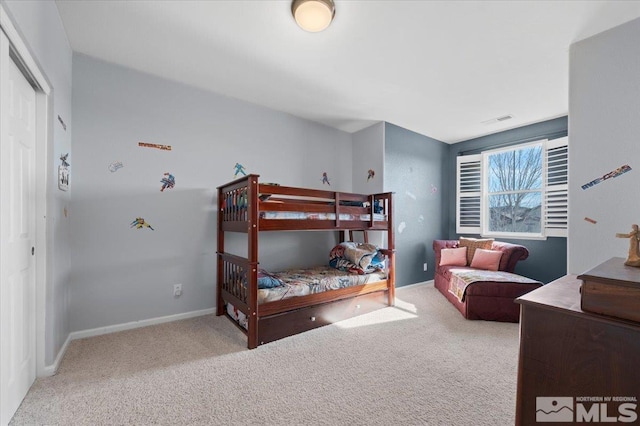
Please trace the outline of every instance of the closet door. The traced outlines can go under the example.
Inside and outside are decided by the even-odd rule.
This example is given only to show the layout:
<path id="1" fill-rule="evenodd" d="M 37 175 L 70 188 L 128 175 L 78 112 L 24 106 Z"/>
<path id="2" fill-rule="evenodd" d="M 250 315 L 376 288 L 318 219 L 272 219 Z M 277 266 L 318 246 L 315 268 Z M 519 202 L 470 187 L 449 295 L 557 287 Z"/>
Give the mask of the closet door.
<path id="1" fill-rule="evenodd" d="M 1 413 L 0 424 L 7 424 L 19 406 L 35 379 L 36 366 L 35 329 L 35 159 L 36 134 L 35 111 L 36 93 L 9 55 L 9 41 L 0 30 L 0 234 L 0 393 Z"/>

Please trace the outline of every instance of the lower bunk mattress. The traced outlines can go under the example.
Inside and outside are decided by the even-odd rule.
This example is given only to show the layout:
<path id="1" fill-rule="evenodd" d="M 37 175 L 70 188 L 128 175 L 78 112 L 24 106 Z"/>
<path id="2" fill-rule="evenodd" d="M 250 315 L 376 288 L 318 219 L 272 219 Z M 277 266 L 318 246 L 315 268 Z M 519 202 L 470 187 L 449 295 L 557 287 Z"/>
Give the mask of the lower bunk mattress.
<path id="1" fill-rule="evenodd" d="M 387 277 L 385 272 L 381 271 L 365 274 L 356 274 L 339 270 L 329 266 L 318 266 L 318 267 L 299 269 L 292 269 L 275 273 L 269 273 L 265 283 L 271 282 L 274 287 L 258 289 L 258 304 L 266 303 L 294 297 L 302 296 L 359 285 L 364 285 L 384 281 Z M 226 310 L 228 314 L 246 329 L 247 325 L 247 320 L 245 315 L 231 304 L 226 302 Z"/>

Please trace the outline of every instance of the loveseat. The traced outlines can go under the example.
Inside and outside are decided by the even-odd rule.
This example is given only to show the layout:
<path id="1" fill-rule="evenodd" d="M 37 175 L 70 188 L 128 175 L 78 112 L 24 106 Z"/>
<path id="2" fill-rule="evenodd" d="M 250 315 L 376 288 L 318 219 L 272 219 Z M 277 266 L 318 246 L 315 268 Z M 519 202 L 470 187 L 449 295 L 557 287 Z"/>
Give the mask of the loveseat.
<path id="1" fill-rule="evenodd" d="M 513 300 L 541 286 L 540 282 L 532 283 L 486 281 L 470 283 L 466 288 L 463 302 L 457 296 L 449 291 L 449 287 L 452 269 L 474 270 L 468 266 L 440 266 L 442 249 L 449 248 L 458 248 L 459 240 L 434 240 L 433 247 L 435 254 L 435 272 L 434 283 L 436 288 L 458 309 L 465 318 L 472 320 L 487 320 L 509 322 L 519 322 L 520 306 Z M 527 259 L 529 252 L 527 248 L 521 245 L 492 241 L 490 250 L 502 252 L 497 270 L 513 273 L 518 262 Z"/>

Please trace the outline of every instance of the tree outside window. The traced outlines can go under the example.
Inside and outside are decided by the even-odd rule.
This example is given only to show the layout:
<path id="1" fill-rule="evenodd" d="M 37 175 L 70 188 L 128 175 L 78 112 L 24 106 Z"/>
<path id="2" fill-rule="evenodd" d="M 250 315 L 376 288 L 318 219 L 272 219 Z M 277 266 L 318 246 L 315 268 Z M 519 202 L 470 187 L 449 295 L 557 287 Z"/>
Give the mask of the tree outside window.
<path id="1" fill-rule="evenodd" d="M 542 234 L 543 221 L 542 216 L 543 188 L 543 144 L 535 144 L 519 148 L 487 153 L 485 163 L 487 167 L 487 183 L 488 233 L 509 233 Z"/>

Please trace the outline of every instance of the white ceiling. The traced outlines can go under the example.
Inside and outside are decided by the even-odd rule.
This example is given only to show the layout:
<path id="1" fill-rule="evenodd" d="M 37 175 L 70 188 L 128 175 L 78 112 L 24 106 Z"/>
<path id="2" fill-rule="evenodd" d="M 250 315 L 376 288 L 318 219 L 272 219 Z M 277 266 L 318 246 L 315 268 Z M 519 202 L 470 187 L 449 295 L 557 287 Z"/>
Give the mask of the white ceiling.
<path id="1" fill-rule="evenodd" d="M 286 112 L 353 133 L 376 121 L 386 121 L 448 143 L 456 142 L 568 114 L 568 64 L 570 44 L 640 16 L 640 1 L 428 1 L 336 0 L 336 18 L 330 27 L 322 33 L 306 33 L 293 22 L 289 0 L 175 1 L 102 1 L 56 0 L 72 50 L 121 65 Z M 486 124 L 482 122 L 511 113 L 515 118 L 500 123 Z"/>

